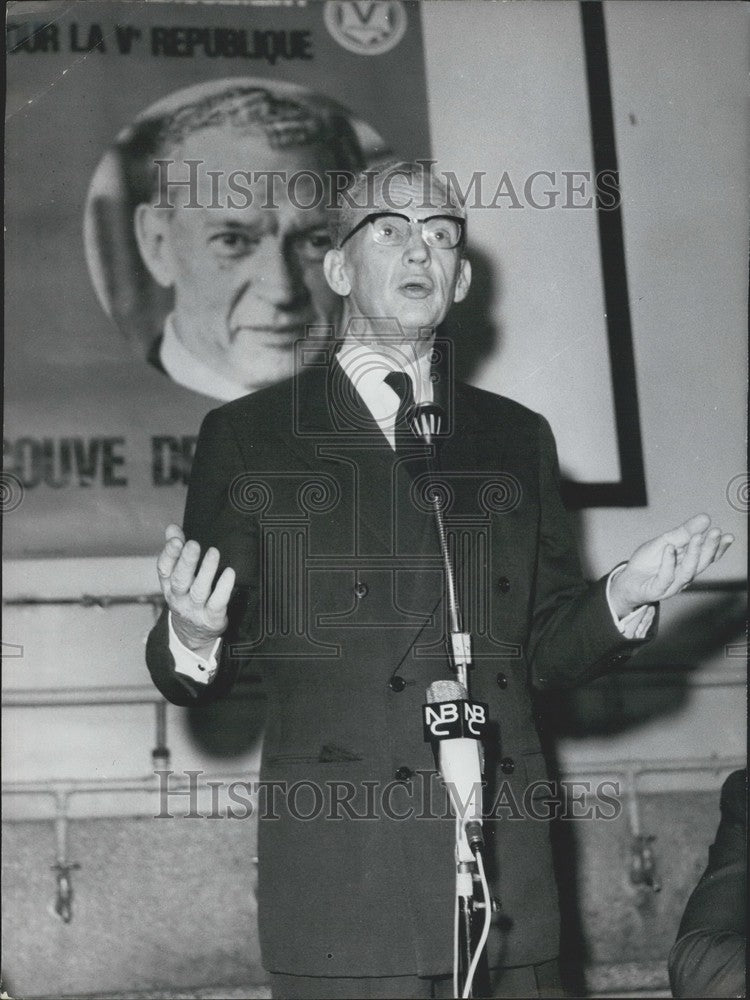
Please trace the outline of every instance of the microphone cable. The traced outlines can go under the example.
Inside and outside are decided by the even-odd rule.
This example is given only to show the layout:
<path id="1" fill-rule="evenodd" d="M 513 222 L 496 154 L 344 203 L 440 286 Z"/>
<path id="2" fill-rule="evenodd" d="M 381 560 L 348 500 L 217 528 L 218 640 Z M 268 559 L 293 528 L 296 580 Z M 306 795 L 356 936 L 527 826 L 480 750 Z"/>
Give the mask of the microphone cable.
<path id="1" fill-rule="evenodd" d="M 459 925 L 460 921 L 459 906 L 459 881 L 460 877 L 457 865 L 456 867 L 456 880 L 454 910 L 453 965 L 453 996 L 458 999 L 461 993 L 459 979 L 460 952 L 459 945 Z M 458 815 L 456 817 L 456 827 L 455 838 L 457 844 L 458 842 L 461 829 L 461 821 Z"/>
<path id="2" fill-rule="evenodd" d="M 490 895 L 482 858 L 481 851 L 477 851 L 475 855 L 476 862 L 481 881 L 485 910 L 483 929 L 468 972 L 462 995 L 462 1000 L 467 1000 L 471 995 L 471 989 L 478 964 L 488 939 L 492 916 Z"/>

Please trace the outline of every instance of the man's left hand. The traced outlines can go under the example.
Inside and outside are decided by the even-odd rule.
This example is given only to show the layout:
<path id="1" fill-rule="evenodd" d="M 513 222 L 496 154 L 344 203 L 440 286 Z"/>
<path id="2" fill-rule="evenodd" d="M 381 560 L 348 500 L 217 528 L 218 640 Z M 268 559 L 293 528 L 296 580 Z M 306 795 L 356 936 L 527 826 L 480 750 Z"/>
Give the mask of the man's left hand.
<path id="1" fill-rule="evenodd" d="M 640 546 L 633 554 L 625 567 L 612 578 L 610 586 L 610 598 L 615 611 L 620 619 L 644 604 L 652 604 L 670 597 L 685 588 L 712 563 L 720 559 L 734 539 L 731 534 L 723 534 L 720 528 L 711 526 L 710 516 L 699 513 L 677 527 Z"/>

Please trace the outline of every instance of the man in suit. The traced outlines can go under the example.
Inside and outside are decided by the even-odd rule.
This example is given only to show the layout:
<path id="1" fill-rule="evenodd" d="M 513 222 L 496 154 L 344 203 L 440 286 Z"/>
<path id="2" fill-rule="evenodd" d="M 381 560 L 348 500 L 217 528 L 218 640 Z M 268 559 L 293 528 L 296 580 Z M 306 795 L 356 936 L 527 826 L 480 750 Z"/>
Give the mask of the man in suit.
<path id="1" fill-rule="evenodd" d="M 721 819 L 713 845 L 709 849 L 708 865 L 688 901 L 668 963 L 672 992 L 675 997 L 744 997 L 746 993 L 747 899 L 747 769 L 732 771 L 722 786 L 720 803 Z"/>
<path id="2" fill-rule="evenodd" d="M 167 698 L 181 705 L 224 695 L 249 664 L 263 670 L 270 694 L 261 778 L 281 790 L 273 816 L 259 820 L 259 921 L 264 966 L 270 971 L 274 996 L 449 996 L 453 930 L 454 826 L 421 724 L 421 707 L 431 682 L 451 676 L 445 643 L 445 586 L 435 521 L 422 487 L 429 481 L 424 447 L 405 427 L 405 413 L 416 403 L 440 403 L 447 415 L 438 455 L 445 521 L 458 571 L 465 628 L 472 633 L 471 696 L 489 705 L 490 731 L 485 741 L 485 859 L 500 914 L 487 948 L 494 996 L 551 996 L 560 991 L 557 964 L 559 923 L 547 825 L 535 796 L 546 774 L 532 709 L 531 686 L 547 689 L 578 684 L 623 663 L 652 634 L 657 602 L 677 592 L 732 542 L 702 514 L 638 548 L 629 561 L 592 586 L 584 583 L 561 496 L 553 436 L 544 418 L 507 399 L 446 379 L 447 346 L 435 340 L 435 328 L 470 286 L 464 214 L 438 179 L 412 164 L 391 164 L 358 176 L 331 220 L 333 246 L 324 263 L 327 282 L 343 302 L 342 345 L 326 365 L 314 363 L 295 378 L 209 413 L 201 431 L 182 530 L 172 524 L 157 566 L 168 607 L 149 639 L 148 660 L 153 679 Z"/>

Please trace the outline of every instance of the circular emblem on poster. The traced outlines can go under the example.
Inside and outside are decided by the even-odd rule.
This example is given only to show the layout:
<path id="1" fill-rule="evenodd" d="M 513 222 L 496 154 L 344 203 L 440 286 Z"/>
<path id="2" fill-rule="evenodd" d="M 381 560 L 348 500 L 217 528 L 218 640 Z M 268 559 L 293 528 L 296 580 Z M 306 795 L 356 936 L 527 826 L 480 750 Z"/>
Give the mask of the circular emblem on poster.
<path id="1" fill-rule="evenodd" d="M 403 38 L 407 25 L 407 16 L 405 6 L 400 0 L 327 0 L 324 11 L 324 18 L 327 29 L 336 42 L 349 51 L 361 55 L 381 55 L 393 49 Z"/>

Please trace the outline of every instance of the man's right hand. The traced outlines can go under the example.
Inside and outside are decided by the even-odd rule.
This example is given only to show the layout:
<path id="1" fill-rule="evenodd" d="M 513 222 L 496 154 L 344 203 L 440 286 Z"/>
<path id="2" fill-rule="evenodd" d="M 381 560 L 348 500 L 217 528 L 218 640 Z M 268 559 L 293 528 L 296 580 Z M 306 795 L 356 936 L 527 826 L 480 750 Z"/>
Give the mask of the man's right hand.
<path id="1" fill-rule="evenodd" d="M 209 656 L 216 639 L 222 635 L 228 624 L 227 609 L 235 579 L 234 569 L 227 567 L 213 586 L 213 581 L 219 565 L 220 555 L 218 550 L 212 547 L 207 550 L 199 567 L 201 551 L 197 541 L 187 540 L 179 526 L 171 523 L 165 530 L 166 543 L 157 560 L 157 570 L 162 591 L 172 616 L 172 626 L 178 638 L 187 648 L 200 655 Z"/>

